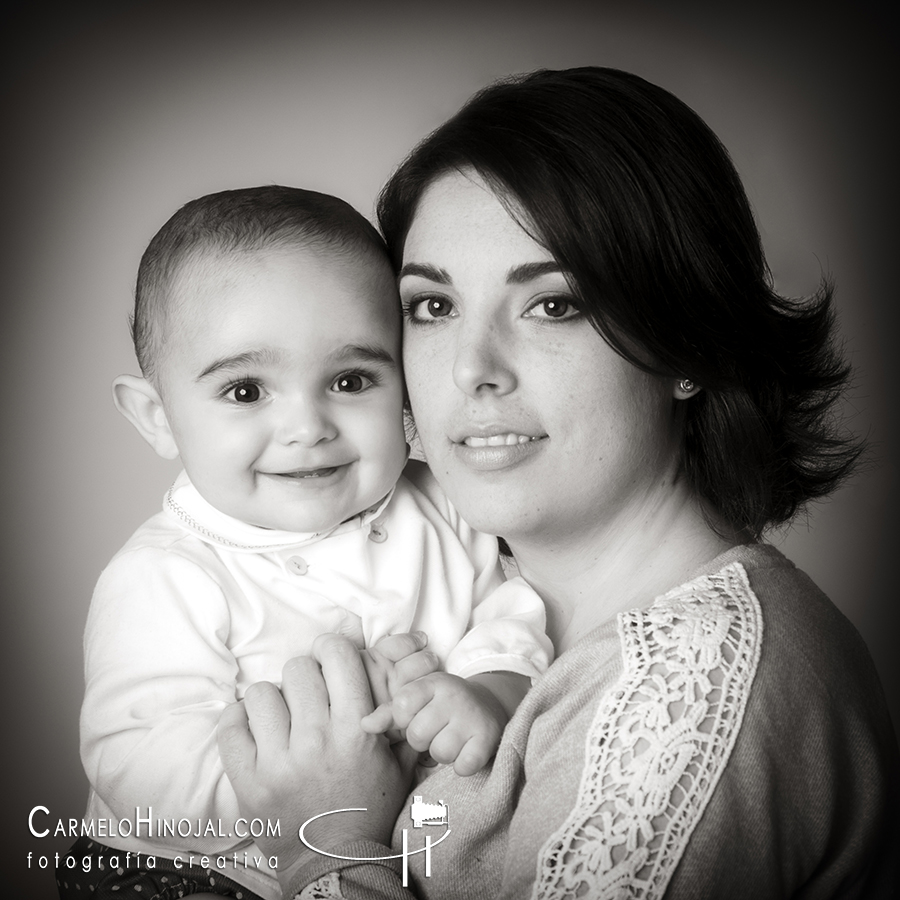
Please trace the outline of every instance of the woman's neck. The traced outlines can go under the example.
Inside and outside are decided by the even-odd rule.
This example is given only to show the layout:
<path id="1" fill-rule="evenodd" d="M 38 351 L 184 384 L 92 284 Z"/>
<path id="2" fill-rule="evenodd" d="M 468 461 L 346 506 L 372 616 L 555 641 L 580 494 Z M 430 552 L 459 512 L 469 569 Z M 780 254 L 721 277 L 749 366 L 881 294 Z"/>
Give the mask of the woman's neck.
<path id="1" fill-rule="evenodd" d="M 565 536 L 564 540 L 516 538 L 508 538 L 520 572 L 545 601 L 547 612 L 547 631 L 558 656 L 588 632 L 624 610 L 649 606 L 657 597 L 691 578 L 698 569 L 726 550 L 744 541 L 740 534 L 730 539 L 717 535 L 704 518 L 703 509 L 686 487 L 677 483 L 668 491 L 648 498 L 613 521 L 597 523 L 596 527 Z"/>

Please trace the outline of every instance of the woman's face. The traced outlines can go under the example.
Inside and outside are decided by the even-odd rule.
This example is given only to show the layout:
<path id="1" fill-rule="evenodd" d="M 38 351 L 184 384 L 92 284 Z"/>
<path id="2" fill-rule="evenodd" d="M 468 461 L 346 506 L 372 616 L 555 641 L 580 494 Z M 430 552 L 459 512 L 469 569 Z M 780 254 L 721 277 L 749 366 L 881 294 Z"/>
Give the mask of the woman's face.
<path id="1" fill-rule="evenodd" d="M 413 413 L 429 466 L 461 514 L 473 527 L 520 542 L 533 538 L 545 542 L 620 526 L 646 513 L 657 491 L 672 485 L 678 454 L 673 418 L 672 383 L 643 373 L 613 351 L 583 316 L 555 259 L 514 221 L 498 198 L 476 173 L 449 173 L 435 181 L 423 194 L 405 245 L 399 288 L 404 309 L 404 364 Z"/>

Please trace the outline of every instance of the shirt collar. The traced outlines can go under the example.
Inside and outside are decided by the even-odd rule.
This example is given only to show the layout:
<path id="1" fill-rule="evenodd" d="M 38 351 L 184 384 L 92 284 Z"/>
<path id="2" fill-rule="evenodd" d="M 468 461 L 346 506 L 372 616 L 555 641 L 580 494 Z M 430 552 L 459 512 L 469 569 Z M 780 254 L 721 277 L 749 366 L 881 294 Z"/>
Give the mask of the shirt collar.
<path id="1" fill-rule="evenodd" d="M 330 536 L 360 529 L 373 524 L 383 513 L 393 494 L 394 488 L 378 503 L 327 531 L 318 533 L 299 533 L 258 527 L 225 514 L 207 502 L 193 485 L 185 472 L 182 472 L 164 497 L 163 508 L 166 514 L 176 519 L 181 526 L 207 543 L 237 551 L 260 552 L 291 548 L 314 543 Z"/>

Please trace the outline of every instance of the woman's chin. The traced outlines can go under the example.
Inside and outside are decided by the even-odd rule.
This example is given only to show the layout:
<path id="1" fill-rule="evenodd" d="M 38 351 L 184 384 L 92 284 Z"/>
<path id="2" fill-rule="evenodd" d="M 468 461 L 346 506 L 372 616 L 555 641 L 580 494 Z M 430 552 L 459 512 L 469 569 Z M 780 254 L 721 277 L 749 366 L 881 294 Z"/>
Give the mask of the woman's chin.
<path id="1" fill-rule="evenodd" d="M 533 478 L 524 480 L 521 484 L 510 483 L 499 485 L 472 484 L 468 482 L 463 486 L 458 482 L 450 485 L 456 509 L 466 522 L 475 530 L 488 534 L 502 536 L 508 541 L 515 542 L 526 539 L 533 534 L 541 535 L 553 530 L 553 521 L 559 517 L 551 499 L 536 492 Z"/>

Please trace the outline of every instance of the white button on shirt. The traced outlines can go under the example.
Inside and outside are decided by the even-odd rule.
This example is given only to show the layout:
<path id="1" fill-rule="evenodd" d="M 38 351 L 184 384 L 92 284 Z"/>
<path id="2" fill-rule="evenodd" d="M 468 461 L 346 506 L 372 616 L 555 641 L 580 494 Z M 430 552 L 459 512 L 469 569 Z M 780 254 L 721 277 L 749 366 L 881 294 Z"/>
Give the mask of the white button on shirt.
<path id="1" fill-rule="evenodd" d="M 287 567 L 290 572 L 295 575 L 302 576 L 307 574 L 309 568 L 307 563 L 301 556 L 290 556 L 287 562 Z"/>

